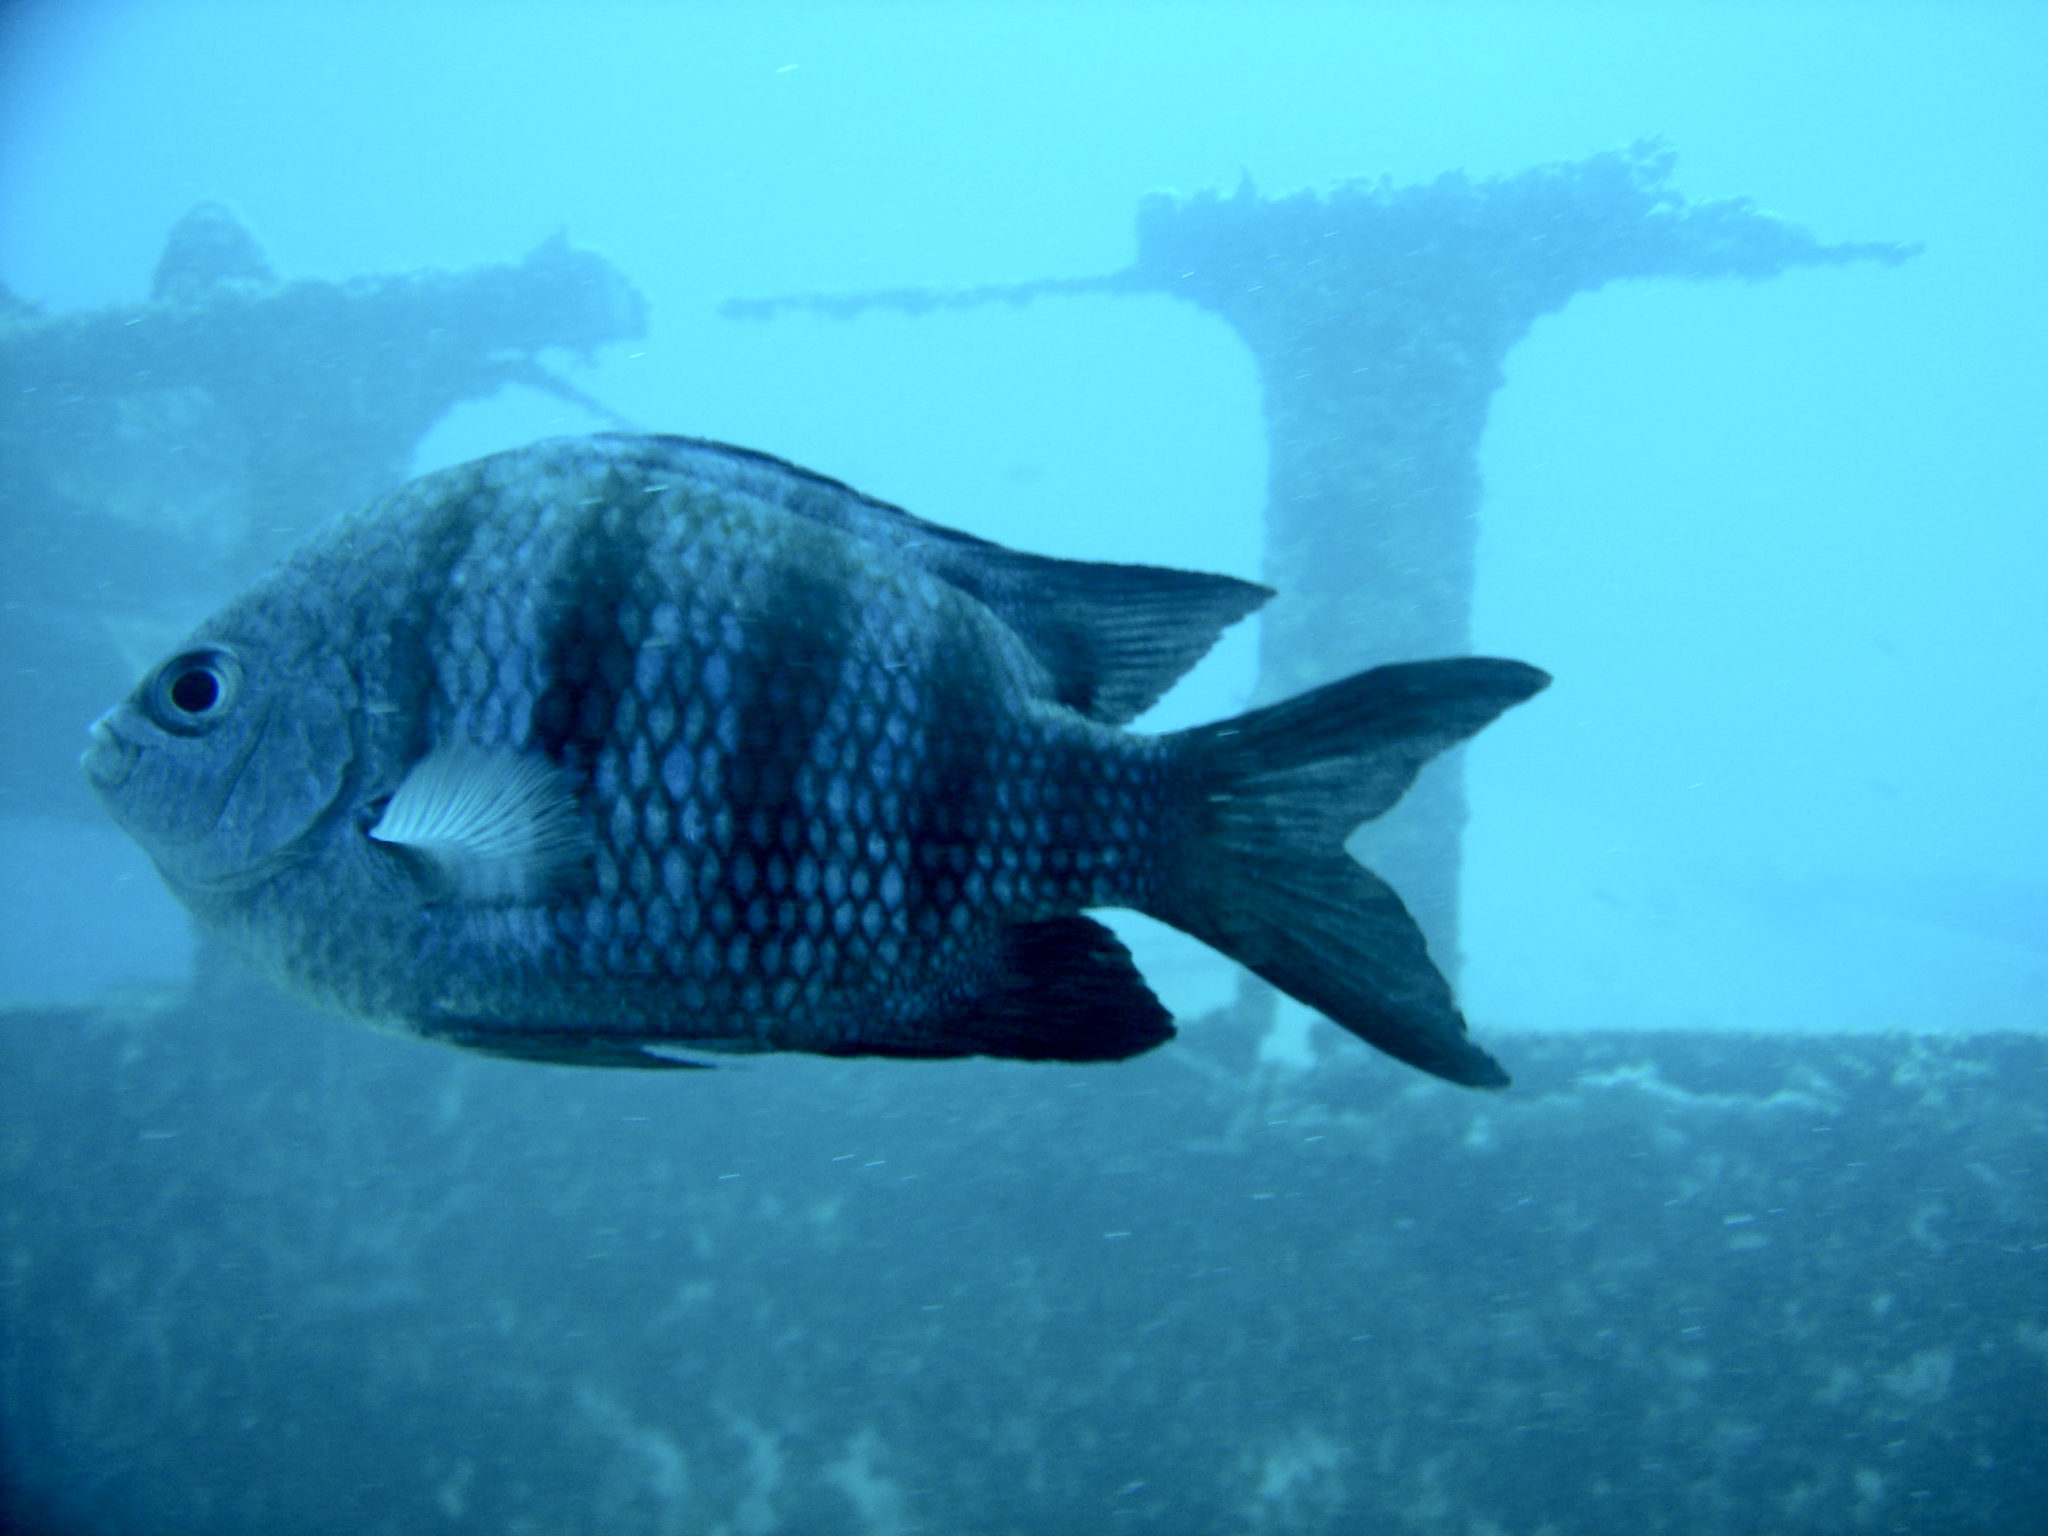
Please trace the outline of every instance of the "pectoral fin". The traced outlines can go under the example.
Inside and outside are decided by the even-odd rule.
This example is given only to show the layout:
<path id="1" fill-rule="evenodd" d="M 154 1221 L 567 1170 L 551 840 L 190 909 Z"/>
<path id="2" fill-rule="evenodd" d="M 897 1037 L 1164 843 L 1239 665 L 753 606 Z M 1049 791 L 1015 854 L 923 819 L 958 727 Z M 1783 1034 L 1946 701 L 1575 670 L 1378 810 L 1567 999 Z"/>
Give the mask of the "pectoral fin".
<path id="1" fill-rule="evenodd" d="M 558 886 L 580 869 L 592 841 L 567 774 L 541 753 L 458 745 L 437 747 L 409 770 L 367 836 L 408 850 L 426 865 L 454 899 L 486 903 L 536 900 Z"/>

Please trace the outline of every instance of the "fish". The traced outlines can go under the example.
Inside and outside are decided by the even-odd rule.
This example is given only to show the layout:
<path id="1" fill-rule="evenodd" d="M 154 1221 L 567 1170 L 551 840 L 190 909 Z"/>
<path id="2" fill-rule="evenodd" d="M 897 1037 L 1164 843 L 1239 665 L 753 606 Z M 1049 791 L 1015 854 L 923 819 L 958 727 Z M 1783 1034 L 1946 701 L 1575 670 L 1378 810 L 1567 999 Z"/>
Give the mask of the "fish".
<path id="1" fill-rule="evenodd" d="M 1129 726 L 1271 589 L 1229 576 L 1033 555 L 946 528 L 767 454 L 688 437 L 608 433 L 544 441 L 419 477 L 327 527 L 202 626 L 93 726 L 81 766 L 100 799 L 200 924 L 293 994 L 371 1024 L 513 1059 L 604 1067 L 685 1068 L 735 1053 L 1107 1061 L 1154 1049 L 1176 1028 L 1098 909 L 1131 908 L 1193 935 L 1390 1056 L 1458 1084 L 1503 1087 L 1508 1074 L 1477 1044 L 1400 896 L 1343 848 L 1348 833 L 1396 804 L 1426 762 L 1546 686 L 1547 674 L 1518 661 L 1468 656 L 1385 665 L 1220 722 L 1154 735 Z"/>

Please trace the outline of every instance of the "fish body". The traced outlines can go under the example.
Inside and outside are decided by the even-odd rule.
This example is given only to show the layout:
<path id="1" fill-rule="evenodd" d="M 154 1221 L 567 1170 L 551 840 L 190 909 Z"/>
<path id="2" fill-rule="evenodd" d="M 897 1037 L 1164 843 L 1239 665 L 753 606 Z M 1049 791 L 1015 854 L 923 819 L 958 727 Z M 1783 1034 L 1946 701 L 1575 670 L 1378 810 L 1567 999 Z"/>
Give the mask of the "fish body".
<path id="1" fill-rule="evenodd" d="M 84 767 L 102 798 L 198 919 L 297 991 L 354 1016 L 501 1055 L 601 1065 L 687 1065 L 690 1051 L 1117 1059 L 1163 1042 L 1173 1026 L 1093 907 L 1134 907 L 1195 933 L 1392 1053 L 1460 1082 L 1506 1082 L 1466 1029 L 1399 898 L 1341 850 L 1346 832 L 1395 803 L 1423 762 L 1547 681 L 1523 664 L 1472 658 L 1378 669 L 1238 720 L 1157 737 L 1123 729 L 1268 590 L 1226 577 L 1026 555 L 936 526 L 770 457 L 690 439 L 607 435 L 542 443 L 420 478 L 332 527 L 202 629 L 95 726 Z"/>

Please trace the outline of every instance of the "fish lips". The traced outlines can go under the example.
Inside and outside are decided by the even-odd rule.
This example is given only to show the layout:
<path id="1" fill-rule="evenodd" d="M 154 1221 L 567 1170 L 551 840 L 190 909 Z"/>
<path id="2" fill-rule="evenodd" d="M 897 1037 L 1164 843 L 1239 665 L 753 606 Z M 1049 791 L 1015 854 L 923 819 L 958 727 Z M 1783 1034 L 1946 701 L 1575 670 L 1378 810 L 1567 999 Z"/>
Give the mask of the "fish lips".
<path id="1" fill-rule="evenodd" d="M 79 759 L 81 769 L 96 791 L 106 794 L 120 788 L 132 774 L 140 749 L 122 736 L 109 722 L 116 710 L 110 710 L 91 723 L 89 729 L 90 743 Z"/>

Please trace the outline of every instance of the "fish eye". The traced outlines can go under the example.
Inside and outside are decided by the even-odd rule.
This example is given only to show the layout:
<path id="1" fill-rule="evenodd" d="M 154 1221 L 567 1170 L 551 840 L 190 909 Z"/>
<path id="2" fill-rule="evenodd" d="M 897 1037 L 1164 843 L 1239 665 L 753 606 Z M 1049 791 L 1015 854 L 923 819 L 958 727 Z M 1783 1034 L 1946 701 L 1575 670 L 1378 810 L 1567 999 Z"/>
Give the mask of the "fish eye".
<path id="1" fill-rule="evenodd" d="M 180 654 L 160 667 L 147 690 L 148 712 L 158 725 L 178 734 L 193 734 L 205 729 L 225 714 L 234 701 L 240 681 L 240 666 L 231 652 L 215 647 Z"/>

